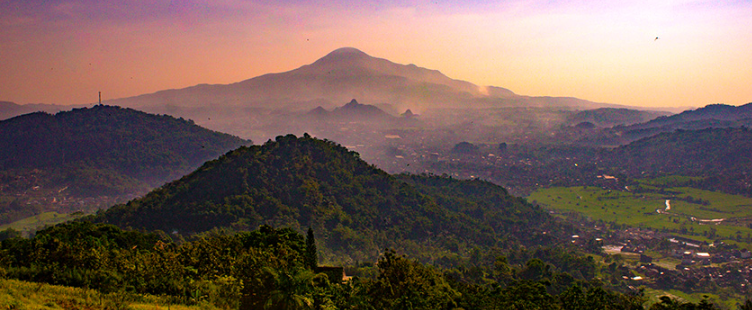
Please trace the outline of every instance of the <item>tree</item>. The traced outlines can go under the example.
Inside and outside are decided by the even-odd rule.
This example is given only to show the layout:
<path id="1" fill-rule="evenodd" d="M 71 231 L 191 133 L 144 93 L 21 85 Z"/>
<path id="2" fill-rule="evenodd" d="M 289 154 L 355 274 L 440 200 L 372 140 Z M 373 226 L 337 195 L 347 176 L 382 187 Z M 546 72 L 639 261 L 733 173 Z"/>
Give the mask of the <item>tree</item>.
<path id="1" fill-rule="evenodd" d="M 498 150 L 503 153 L 506 151 L 508 146 L 507 145 L 504 141 L 503 143 L 500 143 L 498 147 Z"/>
<path id="2" fill-rule="evenodd" d="M 459 298 L 460 293 L 450 286 L 442 274 L 432 268 L 410 260 L 403 256 L 399 256 L 393 251 L 387 250 L 377 263 L 380 273 L 370 292 L 374 308 L 379 309 L 451 309 L 456 307 L 455 299 Z"/>
<path id="3" fill-rule="evenodd" d="M 306 240 L 305 259 L 304 257 L 306 267 L 314 271 L 315 271 L 318 266 L 318 257 L 314 234 L 312 228 L 309 227 L 307 233 Z"/>
<path id="4" fill-rule="evenodd" d="M 503 309 L 538 310 L 552 310 L 557 308 L 555 305 L 553 297 L 547 293 L 544 283 L 524 280 L 506 288 L 502 291 L 503 297 L 499 306 Z"/>
<path id="5" fill-rule="evenodd" d="M 240 309 L 257 309 L 262 306 L 263 309 L 284 310 L 313 309 L 314 302 L 313 295 L 313 290 L 315 274 L 310 270 L 305 269 L 279 270 L 269 267 L 264 267 L 263 271 L 265 276 L 264 287 L 264 291 L 255 296 L 260 298 L 249 299 L 244 301 Z"/>
<path id="6" fill-rule="evenodd" d="M 516 272 L 513 267 L 509 265 L 506 256 L 498 256 L 494 263 L 494 274 L 496 277 L 498 282 L 503 283 L 508 283 L 512 281 Z"/>
<path id="7" fill-rule="evenodd" d="M 529 280 L 536 281 L 547 279 L 550 279 L 553 274 L 550 265 L 537 258 L 533 258 L 526 263 L 525 267 L 519 274 L 521 278 Z"/>
<path id="8" fill-rule="evenodd" d="M 8 239 L 20 237 L 22 236 L 21 232 L 12 228 L 8 228 L 8 229 L 1 231 L 0 232 L 0 241 Z"/>
<path id="9" fill-rule="evenodd" d="M 744 304 L 739 307 L 740 310 L 752 310 L 752 300 L 748 299 L 747 299 Z"/>

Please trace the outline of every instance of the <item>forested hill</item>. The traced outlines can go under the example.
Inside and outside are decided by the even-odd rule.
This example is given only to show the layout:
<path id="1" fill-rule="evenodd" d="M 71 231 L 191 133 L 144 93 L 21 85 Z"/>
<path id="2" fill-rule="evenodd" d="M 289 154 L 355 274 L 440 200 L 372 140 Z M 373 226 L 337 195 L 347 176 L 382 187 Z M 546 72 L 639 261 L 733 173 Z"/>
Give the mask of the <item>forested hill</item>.
<path id="1" fill-rule="evenodd" d="M 612 162 L 613 166 L 619 166 L 631 170 L 639 170 L 639 173 L 693 175 L 722 174 L 726 175 L 731 173 L 747 171 L 752 173 L 752 132 L 746 127 L 739 128 L 712 128 L 694 131 L 679 130 L 669 133 L 664 133 L 637 141 L 610 151 L 606 157 Z"/>
<path id="2" fill-rule="evenodd" d="M 24 172 L 33 171 L 35 176 L 42 176 L 39 184 L 26 184 L 17 186 L 59 186 L 83 196 L 116 195 L 152 188 L 179 177 L 193 170 L 201 164 L 239 146 L 252 143 L 236 137 L 212 131 L 198 126 L 189 121 L 168 116 L 153 115 L 134 110 L 111 106 L 98 105 L 94 107 L 77 109 L 52 115 L 40 112 L 23 115 L 0 122 L 0 171 L 7 178 L 17 180 L 27 177 Z"/>
<path id="3" fill-rule="evenodd" d="M 254 229 L 263 224 L 291 227 L 300 231 L 309 226 L 315 230 L 325 256 L 373 261 L 385 247 L 395 248 L 417 257 L 447 250 L 455 252 L 475 246 L 495 246 L 518 244 L 551 244 L 556 241 L 553 233 L 543 233 L 557 224 L 542 210 L 508 194 L 503 188 L 484 181 L 460 181 L 438 176 L 393 176 L 361 160 L 358 155 L 330 141 L 288 135 L 258 146 L 243 147 L 205 164 L 193 173 L 153 191 L 144 197 L 112 208 L 98 215 L 94 220 L 127 227 L 185 233 L 205 231 L 217 227 L 229 227 L 246 230 Z"/>

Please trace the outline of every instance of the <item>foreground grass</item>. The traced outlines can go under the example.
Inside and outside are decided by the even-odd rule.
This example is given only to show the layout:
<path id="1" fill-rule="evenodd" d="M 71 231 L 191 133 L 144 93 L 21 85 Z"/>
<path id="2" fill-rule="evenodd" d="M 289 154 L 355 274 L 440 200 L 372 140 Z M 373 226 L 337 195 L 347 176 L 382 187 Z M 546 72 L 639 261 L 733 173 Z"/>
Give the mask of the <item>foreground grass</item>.
<path id="1" fill-rule="evenodd" d="M 156 296 L 149 296 L 121 293 L 101 294 L 95 290 L 52 285 L 7 279 L 0 279 L 0 309 L 88 309 L 95 310 L 102 309 L 167 310 L 190 310 L 203 309 L 210 310 L 216 308 L 209 304 L 201 304 L 197 306 L 190 306 L 171 304 L 164 298 Z"/>

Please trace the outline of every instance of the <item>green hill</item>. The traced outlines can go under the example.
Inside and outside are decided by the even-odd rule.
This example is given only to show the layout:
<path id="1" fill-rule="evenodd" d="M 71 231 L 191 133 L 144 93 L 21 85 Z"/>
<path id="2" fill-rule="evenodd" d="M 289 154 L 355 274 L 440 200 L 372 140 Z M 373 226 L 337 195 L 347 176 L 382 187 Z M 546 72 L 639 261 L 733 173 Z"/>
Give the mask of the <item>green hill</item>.
<path id="1" fill-rule="evenodd" d="M 221 227 L 250 230 L 264 224 L 290 227 L 301 231 L 310 225 L 317 233 L 317 239 L 326 246 L 325 255 L 373 261 L 385 247 L 400 249 L 417 257 L 447 250 L 458 251 L 474 246 L 491 246 L 509 242 L 552 243 L 552 234 L 542 234 L 554 224 L 550 217 L 540 209 L 510 195 L 501 187 L 482 181 L 462 181 L 436 176 L 393 176 L 361 160 L 358 155 L 330 141 L 288 135 L 259 146 L 242 147 L 204 165 L 194 172 L 177 181 L 167 184 L 143 197 L 112 208 L 97 216 L 95 220 L 132 228 L 185 233 L 194 233 Z"/>
<path id="2" fill-rule="evenodd" d="M 40 112 L 23 115 L 0 122 L 0 211 L 17 218 L 49 210 L 68 212 L 82 209 L 96 201 L 105 206 L 113 201 L 114 197 L 140 195 L 155 187 L 184 175 L 208 160 L 213 159 L 230 150 L 251 142 L 232 136 L 216 132 L 197 126 L 191 121 L 160 115 L 154 115 L 130 109 L 100 105 L 53 114 Z M 25 211 L 18 214 L 13 213 L 21 209 Z"/>
<path id="3" fill-rule="evenodd" d="M 614 150 L 612 159 L 622 161 L 628 167 L 645 171 L 656 172 L 660 171 L 671 174 L 693 175 L 713 172 L 722 173 L 734 171 L 749 170 L 752 165 L 752 133 L 746 128 L 725 128 L 715 129 L 711 128 L 697 131 L 686 131 L 680 130 L 670 133 L 664 133 L 634 142 Z"/>
<path id="4" fill-rule="evenodd" d="M 637 141 L 602 153 L 600 158 L 605 166 L 610 167 L 618 173 L 634 178 L 657 177 L 677 175 L 697 177 L 688 182 L 675 182 L 669 186 L 691 186 L 737 194 L 752 195 L 752 189 L 749 185 L 752 180 L 752 132 L 746 127 L 738 128 L 710 128 L 696 131 L 680 130 L 669 133 L 664 133 Z"/>

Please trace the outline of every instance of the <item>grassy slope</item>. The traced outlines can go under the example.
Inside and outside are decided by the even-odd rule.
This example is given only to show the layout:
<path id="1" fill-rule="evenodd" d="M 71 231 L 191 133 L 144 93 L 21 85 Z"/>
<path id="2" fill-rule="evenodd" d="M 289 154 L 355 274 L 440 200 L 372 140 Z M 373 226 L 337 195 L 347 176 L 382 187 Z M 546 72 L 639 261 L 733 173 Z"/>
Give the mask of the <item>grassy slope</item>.
<path id="1" fill-rule="evenodd" d="M 189 306 L 170 304 L 163 298 L 152 296 L 136 296 L 125 294 L 114 293 L 106 295 L 102 295 L 96 290 L 60 286 L 6 279 L 0 279 L 0 309 L 132 309 L 137 310 L 141 309 L 158 310 L 165 309 L 178 310 L 201 309 L 216 309 L 212 306 L 204 303 L 199 306 Z"/>
<path id="2" fill-rule="evenodd" d="M 10 228 L 20 231 L 25 235 L 27 235 L 47 225 L 53 225 L 65 222 L 79 217 L 83 215 L 62 214 L 55 212 L 47 212 L 26 218 L 4 225 L 0 225 L 0 231 Z"/>

